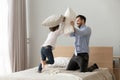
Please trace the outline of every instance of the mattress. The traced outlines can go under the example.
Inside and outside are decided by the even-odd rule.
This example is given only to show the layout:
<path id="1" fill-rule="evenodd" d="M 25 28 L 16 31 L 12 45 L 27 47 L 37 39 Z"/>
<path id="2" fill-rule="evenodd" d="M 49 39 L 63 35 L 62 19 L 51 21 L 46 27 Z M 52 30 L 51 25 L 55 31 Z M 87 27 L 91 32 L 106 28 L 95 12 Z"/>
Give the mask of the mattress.
<path id="1" fill-rule="evenodd" d="M 82 73 L 84 72 L 79 72 L 79 70 L 73 71 L 68 71 L 64 69 L 66 68 L 55 68 L 47 67 L 41 72 L 43 73 L 38 73 L 37 71 L 37 67 L 33 68 L 26 70 L 18 72 L 13 73 L 9 75 L 1 76 L 0 75 L 0 80 L 113 80 L 112 77 L 112 76 L 108 69 L 106 68 L 101 68 L 97 70 L 96 70 L 93 72 L 86 72 Z"/>

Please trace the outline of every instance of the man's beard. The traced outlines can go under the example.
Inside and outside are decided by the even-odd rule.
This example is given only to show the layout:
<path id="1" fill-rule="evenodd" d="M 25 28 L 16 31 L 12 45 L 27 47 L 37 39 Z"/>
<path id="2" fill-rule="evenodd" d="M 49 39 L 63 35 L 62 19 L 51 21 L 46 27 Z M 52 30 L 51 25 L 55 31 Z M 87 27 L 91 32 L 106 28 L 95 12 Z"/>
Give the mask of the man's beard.
<path id="1" fill-rule="evenodd" d="M 80 24 L 76 26 L 80 27 L 79 28 L 83 25 L 81 24 Z"/>

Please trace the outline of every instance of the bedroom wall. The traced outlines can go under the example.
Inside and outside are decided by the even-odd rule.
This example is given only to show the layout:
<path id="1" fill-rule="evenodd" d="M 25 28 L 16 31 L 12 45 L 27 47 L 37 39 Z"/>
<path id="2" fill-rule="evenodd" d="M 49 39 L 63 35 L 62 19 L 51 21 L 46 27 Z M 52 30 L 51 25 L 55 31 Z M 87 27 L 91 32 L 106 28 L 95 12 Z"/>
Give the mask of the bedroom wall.
<path id="1" fill-rule="evenodd" d="M 118 55 L 120 56 L 120 32 L 119 34 L 120 26 L 120 9 L 119 11 L 120 5 L 120 0 L 27 0 L 27 4 L 28 12 L 27 10 L 28 28 L 28 37 L 30 41 L 29 51 L 30 59 L 29 57 L 30 67 L 38 66 L 40 59 L 39 55 L 40 51 L 40 47 L 46 38 L 48 33 L 49 32 L 47 28 L 45 28 L 41 27 L 41 22 L 47 17 L 53 14 L 64 14 L 65 11 L 67 7 L 71 7 L 77 14 L 82 14 L 86 16 L 87 18 L 87 25 L 91 27 L 92 29 L 92 35 L 90 41 L 90 46 L 113 46 L 114 50 L 114 54 L 115 56 Z M 74 40 L 73 38 L 61 36 L 58 40 L 57 45 L 73 45 Z"/>

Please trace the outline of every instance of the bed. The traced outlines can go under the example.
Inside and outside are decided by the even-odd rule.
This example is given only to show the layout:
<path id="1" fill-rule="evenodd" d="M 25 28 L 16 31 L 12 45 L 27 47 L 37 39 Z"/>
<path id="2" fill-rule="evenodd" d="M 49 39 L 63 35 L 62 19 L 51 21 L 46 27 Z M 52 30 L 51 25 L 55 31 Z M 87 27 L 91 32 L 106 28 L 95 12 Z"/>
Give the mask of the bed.
<path id="1" fill-rule="evenodd" d="M 113 56 L 113 51 L 112 47 L 90 47 L 90 57 L 89 62 L 90 64 L 88 65 L 94 64 L 92 63 L 97 63 L 99 65 L 100 69 L 98 69 L 92 72 L 85 72 L 83 73 L 78 71 L 80 70 L 72 71 L 68 71 L 65 69 L 70 58 L 73 55 L 74 49 L 72 46 L 57 46 L 55 50 L 54 51 L 55 60 L 55 64 L 46 66 L 46 68 L 44 69 L 42 73 L 38 73 L 37 71 L 37 67 L 30 69 L 18 72 L 13 73 L 9 75 L 3 76 L 0 77 L 0 80 L 64 80 L 62 79 L 67 80 L 113 80 L 112 73 L 111 75 L 113 68 L 112 58 Z"/>

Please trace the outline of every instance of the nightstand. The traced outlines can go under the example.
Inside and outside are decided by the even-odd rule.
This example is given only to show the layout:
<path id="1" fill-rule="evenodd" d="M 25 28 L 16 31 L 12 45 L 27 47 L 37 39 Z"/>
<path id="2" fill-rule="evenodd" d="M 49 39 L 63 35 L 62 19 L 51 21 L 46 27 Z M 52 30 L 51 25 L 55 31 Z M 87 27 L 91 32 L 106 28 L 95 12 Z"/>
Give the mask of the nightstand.
<path id="1" fill-rule="evenodd" d="M 113 69 L 114 75 L 115 73 L 116 80 L 120 80 L 120 56 L 114 56 L 113 59 Z"/>

